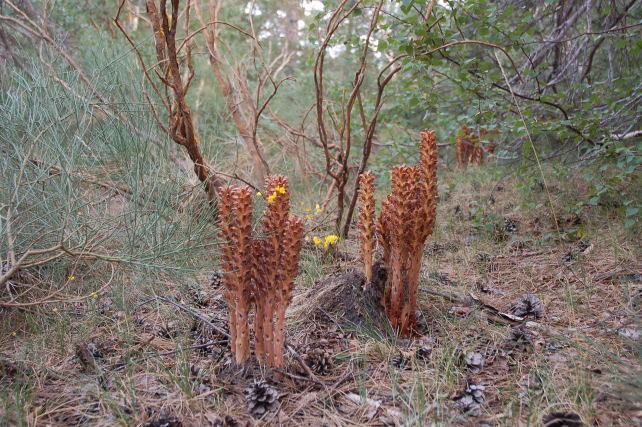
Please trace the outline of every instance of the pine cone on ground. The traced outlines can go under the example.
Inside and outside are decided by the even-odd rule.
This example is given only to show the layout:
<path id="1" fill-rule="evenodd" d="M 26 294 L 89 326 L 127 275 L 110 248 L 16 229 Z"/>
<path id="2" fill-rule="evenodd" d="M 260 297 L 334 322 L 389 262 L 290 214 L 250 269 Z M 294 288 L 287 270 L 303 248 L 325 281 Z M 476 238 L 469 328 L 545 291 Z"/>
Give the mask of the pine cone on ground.
<path id="1" fill-rule="evenodd" d="M 509 304 L 508 308 L 515 315 L 520 317 L 533 316 L 536 318 L 540 318 L 544 316 L 545 312 L 543 306 L 541 302 L 535 295 L 531 294 L 524 294 L 521 298 Z"/>
<path id="2" fill-rule="evenodd" d="M 558 412 L 555 412 L 545 415 L 542 420 L 544 424 L 544 427 L 584 427 L 585 425 L 581 420 L 580 416 L 574 413 Z"/>
<path id="3" fill-rule="evenodd" d="M 245 391 L 248 404 L 248 410 L 252 416 L 261 416 L 268 412 L 275 411 L 278 407 L 278 400 L 279 396 L 278 391 L 268 386 L 268 384 L 263 380 L 254 380 L 254 383 L 249 387 Z"/>
<path id="4" fill-rule="evenodd" d="M 308 349 L 306 353 L 302 357 L 308 367 L 315 373 L 320 375 L 324 375 L 329 373 L 332 368 L 332 364 L 331 355 L 325 348 L 319 346 L 319 347 Z"/>
<path id="5" fill-rule="evenodd" d="M 480 408 L 485 399 L 484 392 L 486 387 L 482 385 L 478 385 L 468 382 L 467 382 L 466 387 L 463 395 L 457 401 L 456 405 L 463 413 L 476 410 Z"/>
<path id="6" fill-rule="evenodd" d="M 416 350 L 415 355 L 417 359 L 426 361 L 430 359 L 432 351 L 432 346 L 425 342 L 421 342 L 421 341 L 417 344 L 419 344 L 419 348 Z"/>
<path id="7" fill-rule="evenodd" d="M 208 282 L 211 287 L 215 289 L 217 289 L 221 287 L 223 282 L 223 272 L 220 270 L 218 270 L 214 272 L 208 277 Z"/>
<path id="8" fill-rule="evenodd" d="M 514 342 L 518 344 L 524 344 L 529 342 L 532 338 L 532 333 L 526 329 L 522 324 L 510 330 L 507 336 L 507 339 Z"/>
<path id="9" fill-rule="evenodd" d="M 245 425 L 236 420 L 232 417 L 228 415 L 224 416 L 226 417 L 220 417 L 213 422 L 213 426 L 216 427 L 240 427 L 244 425 Z"/>
<path id="10" fill-rule="evenodd" d="M 518 229 L 518 220 L 514 218 L 504 218 L 504 230 L 507 232 L 516 232 Z"/>
<path id="11" fill-rule="evenodd" d="M 482 354 L 470 351 L 466 353 L 465 357 L 465 361 L 468 367 L 472 373 L 477 374 L 483 371 L 484 365 L 484 360 Z"/>
<path id="12" fill-rule="evenodd" d="M 394 357 L 391 362 L 393 366 L 399 369 L 403 369 L 407 367 L 408 365 L 409 360 L 408 359 L 404 354 L 400 353 Z"/>

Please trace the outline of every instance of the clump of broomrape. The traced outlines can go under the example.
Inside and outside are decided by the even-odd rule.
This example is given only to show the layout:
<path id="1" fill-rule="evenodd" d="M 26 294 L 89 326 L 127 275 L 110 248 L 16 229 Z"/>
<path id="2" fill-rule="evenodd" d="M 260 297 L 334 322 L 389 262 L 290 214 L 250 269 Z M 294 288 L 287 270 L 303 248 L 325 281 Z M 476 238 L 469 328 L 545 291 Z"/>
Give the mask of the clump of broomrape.
<path id="1" fill-rule="evenodd" d="M 466 125 L 462 125 L 463 134 L 458 134 L 457 137 L 456 151 L 457 165 L 458 169 L 462 170 L 467 168 L 471 164 L 480 165 L 483 163 L 485 155 L 485 151 L 492 155 L 497 144 L 493 142 L 488 145 L 484 151 L 478 136 L 471 131 Z M 486 130 L 482 129 L 479 134 L 483 137 L 487 134 Z M 497 135 L 499 131 L 495 130 L 492 134 Z M 489 161 L 487 157 L 485 161 Z"/>
<path id="2" fill-rule="evenodd" d="M 392 174 L 391 192 L 382 203 L 382 207 L 376 226 L 376 233 L 383 252 L 383 257 L 389 272 L 389 278 L 385 287 L 383 305 L 394 328 L 405 336 L 409 336 L 416 321 L 415 313 L 417 302 L 419 275 L 423 250 L 428 237 L 432 234 L 435 222 L 437 199 L 437 142 L 434 132 L 425 131 L 421 133 L 420 160 L 419 164 L 414 166 L 400 165 L 393 167 Z M 374 179 L 369 172 L 360 176 L 362 187 L 359 197 L 360 202 L 358 227 L 362 230 L 360 235 L 362 252 L 367 276 L 372 264 L 372 248 L 374 244 L 374 233 L 372 229 L 372 218 L 374 218 Z"/>
<path id="3" fill-rule="evenodd" d="M 290 215 L 290 198 L 288 179 L 281 174 L 266 178 L 266 199 L 268 203 L 262 221 L 262 238 L 252 236 L 252 192 L 249 187 L 220 189 L 221 199 L 219 210 L 219 218 L 222 224 L 221 237 L 229 243 L 222 249 L 223 281 L 230 310 L 230 334 L 232 338 L 231 346 L 237 363 L 242 363 L 249 358 L 249 314 L 252 303 L 255 308 L 254 324 L 255 354 L 260 361 L 277 368 L 283 368 L 283 360 L 285 312 L 291 300 L 291 293 L 295 286 L 294 280 L 299 270 L 299 259 L 304 229 L 304 219 Z"/>

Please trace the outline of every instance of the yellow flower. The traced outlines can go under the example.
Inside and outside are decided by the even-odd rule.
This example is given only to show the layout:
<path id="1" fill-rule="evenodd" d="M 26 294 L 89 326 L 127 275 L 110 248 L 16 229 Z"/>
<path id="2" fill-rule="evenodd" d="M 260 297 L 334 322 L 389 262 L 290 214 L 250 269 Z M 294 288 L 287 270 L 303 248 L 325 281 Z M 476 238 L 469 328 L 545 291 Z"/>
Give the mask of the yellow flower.
<path id="1" fill-rule="evenodd" d="M 325 243 L 324 246 L 325 249 L 329 248 L 328 247 L 328 243 Z"/>
<path id="2" fill-rule="evenodd" d="M 16 334 L 14 331 L 12 334 L 12 337 L 15 337 L 16 335 Z"/>
<path id="3" fill-rule="evenodd" d="M 304 241 L 307 242 L 309 241 L 309 236 L 305 236 Z"/>
<path id="4" fill-rule="evenodd" d="M 312 215 L 308 215 L 306 216 L 308 220 L 312 220 L 313 218 L 313 216 Z"/>
<path id="5" fill-rule="evenodd" d="M 327 248 L 328 244 L 329 245 L 335 244 L 339 239 L 338 236 L 334 235 L 330 235 L 325 238 L 325 247 Z"/>
<path id="6" fill-rule="evenodd" d="M 59 309 L 55 308 L 54 307 L 53 312 L 57 312 L 58 310 Z"/>
<path id="7" fill-rule="evenodd" d="M 301 206 L 304 206 L 305 204 L 306 203 L 302 201 L 301 203 L 300 201 Z"/>
<path id="8" fill-rule="evenodd" d="M 306 212 L 311 212 L 311 210 L 312 209 L 308 208 L 307 207 Z"/>
<path id="9" fill-rule="evenodd" d="M 92 202 L 89 204 L 93 206 L 95 204 Z"/>
<path id="10" fill-rule="evenodd" d="M 257 192 L 256 194 L 259 198 L 260 196 L 261 198 L 262 194 L 261 192 Z"/>
<path id="11" fill-rule="evenodd" d="M 314 238 L 313 236 L 313 240 L 316 247 L 317 246 L 323 241 L 321 239 L 316 236 Z"/>
<path id="12" fill-rule="evenodd" d="M 275 192 L 270 196 L 268 197 L 268 201 L 270 204 L 274 202 L 274 200 L 277 196 L 277 193 Z"/>
<path id="13" fill-rule="evenodd" d="M 71 281 L 75 280 L 75 276 L 72 276 L 68 279 Z"/>
<path id="14" fill-rule="evenodd" d="M 96 294 L 93 295 L 94 298 L 98 298 L 98 295 Z"/>
<path id="15" fill-rule="evenodd" d="M 319 204 L 316 204 L 316 214 L 317 214 L 321 213 L 321 209 Z"/>
<path id="16" fill-rule="evenodd" d="M 77 216 L 81 216 L 82 214 L 82 212 L 78 211 L 77 214 Z"/>
<path id="17" fill-rule="evenodd" d="M 281 186 L 282 187 L 277 187 L 277 189 L 281 194 L 285 194 L 286 193 L 286 189 L 285 188 Z"/>

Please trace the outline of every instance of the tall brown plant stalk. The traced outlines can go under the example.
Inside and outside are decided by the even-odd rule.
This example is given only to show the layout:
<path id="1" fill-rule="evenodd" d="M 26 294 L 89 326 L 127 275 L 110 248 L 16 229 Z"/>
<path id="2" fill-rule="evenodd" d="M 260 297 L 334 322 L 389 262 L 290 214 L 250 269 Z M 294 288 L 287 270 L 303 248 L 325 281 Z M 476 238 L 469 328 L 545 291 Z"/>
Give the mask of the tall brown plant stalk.
<path id="1" fill-rule="evenodd" d="M 252 190 L 248 187 L 237 188 L 229 187 L 220 189 L 219 220 L 222 225 L 221 230 L 221 237 L 224 243 L 221 252 L 223 275 L 223 282 L 225 289 L 225 296 L 228 302 L 230 318 L 231 349 L 235 355 L 236 362 L 240 364 L 246 361 L 250 354 L 249 343 L 249 316 L 252 294 L 252 247 L 253 243 L 252 234 Z"/>
<path id="2" fill-rule="evenodd" d="M 254 250 L 255 256 L 255 304 L 256 308 L 255 323 L 255 334 L 256 338 L 255 355 L 270 366 L 283 368 L 283 360 L 285 312 L 291 301 L 291 293 L 295 285 L 294 279 L 298 273 L 299 259 L 304 229 L 303 219 L 293 216 L 289 216 L 290 202 L 289 182 L 284 175 L 273 175 L 266 178 L 266 196 L 268 204 L 263 220 L 263 232 L 266 238 L 256 241 Z"/>
<path id="3" fill-rule="evenodd" d="M 434 133 L 426 130 L 422 135 L 422 141 L 420 149 L 420 164 L 411 167 L 404 165 L 394 167 L 392 171 L 392 181 L 391 192 L 382 203 L 382 208 L 377 226 L 379 238 L 390 275 L 384 294 L 383 304 L 394 328 L 399 330 L 402 335 L 409 336 L 416 321 L 415 312 L 417 301 L 419 274 L 423 250 L 428 237 L 432 234 L 435 221 L 437 198 L 437 143 Z"/>
<path id="4" fill-rule="evenodd" d="M 372 261 L 373 257 L 375 230 L 375 209 L 374 186 L 374 176 L 371 170 L 359 176 L 359 188 L 358 192 L 359 202 L 358 227 L 360 231 L 359 237 L 362 260 L 364 264 L 365 273 L 367 282 L 371 280 Z"/>

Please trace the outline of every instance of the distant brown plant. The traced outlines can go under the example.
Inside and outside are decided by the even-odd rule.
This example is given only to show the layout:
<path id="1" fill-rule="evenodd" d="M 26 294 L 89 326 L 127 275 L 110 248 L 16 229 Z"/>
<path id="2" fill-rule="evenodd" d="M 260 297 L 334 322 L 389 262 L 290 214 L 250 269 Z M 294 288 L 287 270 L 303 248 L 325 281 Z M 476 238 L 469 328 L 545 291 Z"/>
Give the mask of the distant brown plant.
<path id="1" fill-rule="evenodd" d="M 482 138 L 488 133 L 485 129 L 480 130 L 479 135 L 475 134 L 464 124 L 462 127 L 463 134 L 458 134 L 457 137 L 456 153 L 458 169 L 462 170 L 467 168 L 470 164 L 481 165 L 484 161 L 486 153 L 491 154 L 494 152 L 496 145 L 494 141 L 492 141 L 484 147 L 478 138 L 480 134 Z M 499 133 L 496 129 L 492 134 L 496 135 Z M 488 158 L 486 158 L 486 162 L 488 162 Z"/>

